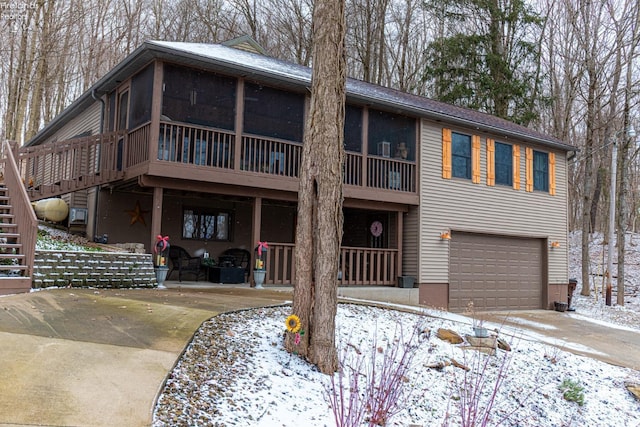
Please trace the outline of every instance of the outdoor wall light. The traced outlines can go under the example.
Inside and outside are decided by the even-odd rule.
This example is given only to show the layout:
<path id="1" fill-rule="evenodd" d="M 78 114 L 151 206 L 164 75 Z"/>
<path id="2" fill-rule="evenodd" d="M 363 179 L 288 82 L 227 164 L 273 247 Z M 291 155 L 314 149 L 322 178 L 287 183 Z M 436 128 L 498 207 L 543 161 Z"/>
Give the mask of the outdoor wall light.
<path id="1" fill-rule="evenodd" d="M 442 240 L 449 240 L 451 239 L 451 235 L 450 231 L 445 231 L 440 234 L 441 241 Z"/>
<path id="2" fill-rule="evenodd" d="M 560 242 L 558 241 L 552 241 L 550 244 L 550 245 L 552 249 L 555 248 L 559 248 L 560 246 Z"/>

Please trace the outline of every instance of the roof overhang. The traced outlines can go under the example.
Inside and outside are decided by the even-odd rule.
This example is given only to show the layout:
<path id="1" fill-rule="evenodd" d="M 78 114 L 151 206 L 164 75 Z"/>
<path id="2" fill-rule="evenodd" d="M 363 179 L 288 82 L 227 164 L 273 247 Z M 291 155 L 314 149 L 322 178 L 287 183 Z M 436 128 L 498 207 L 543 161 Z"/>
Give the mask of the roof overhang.
<path id="1" fill-rule="evenodd" d="M 95 102 L 97 98 L 112 91 L 123 81 L 127 79 L 154 60 L 160 60 L 236 76 L 298 91 L 310 90 L 311 82 L 311 69 L 306 67 L 262 55 L 217 44 L 205 44 L 157 41 L 146 41 L 126 58 L 102 77 L 88 90 L 41 130 L 27 145 L 39 144 L 52 135 L 69 120 Z M 393 111 L 397 110 L 423 118 L 494 134 L 502 137 L 525 141 L 564 151 L 576 151 L 575 147 L 560 140 L 519 125 L 479 112 L 454 106 L 422 97 L 379 86 L 353 79 L 347 79 L 347 99 L 360 104 L 385 107 Z"/>

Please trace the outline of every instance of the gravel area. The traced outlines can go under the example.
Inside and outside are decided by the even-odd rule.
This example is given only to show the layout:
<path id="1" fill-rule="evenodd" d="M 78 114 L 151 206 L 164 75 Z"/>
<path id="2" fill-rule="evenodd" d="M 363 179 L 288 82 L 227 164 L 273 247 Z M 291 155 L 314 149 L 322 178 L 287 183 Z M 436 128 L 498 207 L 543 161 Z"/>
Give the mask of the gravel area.
<path id="1" fill-rule="evenodd" d="M 156 405 L 153 426 L 288 426 L 321 427 L 335 425 L 334 416 L 328 402 L 327 377 L 299 358 L 286 352 L 282 346 L 285 329 L 284 320 L 290 313 L 290 307 L 275 307 L 219 315 L 204 323 L 170 374 Z M 569 353 L 547 344 L 523 341 L 511 342 L 513 353 L 501 353 L 485 366 L 466 351 L 443 342 L 432 333 L 414 360 L 416 365 L 407 379 L 411 392 L 403 396 L 403 408 L 387 426 L 405 426 L 460 425 L 460 398 L 465 378 L 460 369 L 452 367 L 436 370 L 427 367 L 453 358 L 466 363 L 480 363 L 476 369 L 484 378 L 479 400 L 481 412 L 488 407 L 497 379 L 503 378 L 490 411 L 494 419 L 489 425 L 496 425 L 498 416 L 508 417 L 501 425 L 512 426 L 640 426 L 640 402 L 634 400 L 623 386 L 628 381 L 640 382 L 640 373 Z M 410 328 L 421 316 L 366 306 L 340 305 L 335 323 L 339 352 L 347 349 L 360 356 L 376 348 L 381 355 L 394 346 L 398 325 Z M 640 299 L 637 292 L 640 279 L 640 252 L 632 245 L 629 260 L 625 306 L 608 307 L 595 294 L 585 298 L 575 291 L 573 305 L 581 315 L 630 328 L 640 328 Z M 585 400 L 584 406 L 563 397 L 559 387 L 569 379 L 583 389 Z M 434 331 L 442 327 L 461 330 L 460 324 L 446 319 L 428 317 L 427 329 Z M 579 252 L 574 244 L 569 249 L 570 277 L 575 277 L 579 269 Z M 597 249 L 603 245 L 595 236 L 592 271 L 597 279 L 597 263 L 603 254 Z"/>

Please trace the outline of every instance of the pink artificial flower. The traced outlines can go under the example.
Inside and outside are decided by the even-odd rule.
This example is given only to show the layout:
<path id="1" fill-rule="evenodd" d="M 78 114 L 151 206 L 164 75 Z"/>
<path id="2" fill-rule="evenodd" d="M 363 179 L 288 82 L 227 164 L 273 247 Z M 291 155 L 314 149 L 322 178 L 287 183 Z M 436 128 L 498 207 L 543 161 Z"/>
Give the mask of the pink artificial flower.
<path id="1" fill-rule="evenodd" d="M 298 345 L 299 344 L 301 339 L 301 335 L 298 333 L 296 333 L 295 336 L 295 345 Z"/>

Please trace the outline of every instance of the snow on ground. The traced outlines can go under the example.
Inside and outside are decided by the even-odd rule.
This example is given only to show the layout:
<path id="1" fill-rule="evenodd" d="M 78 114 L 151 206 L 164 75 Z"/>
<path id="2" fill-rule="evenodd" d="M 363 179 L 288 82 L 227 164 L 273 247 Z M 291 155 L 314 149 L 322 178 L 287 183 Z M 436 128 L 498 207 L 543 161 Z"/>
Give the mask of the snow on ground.
<path id="1" fill-rule="evenodd" d="M 603 320 L 616 324 L 640 329 L 640 234 L 627 234 L 625 269 L 625 306 L 616 305 L 617 295 L 617 264 L 615 257 L 612 279 L 612 306 L 606 306 L 602 291 L 605 285 L 603 273 L 606 269 L 607 246 L 603 244 L 604 236 L 600 233 L 593 234 L 590 245 L 590 255 L 591 289 L 598 292 L 591 291 L 591 296 L 585 297 L 579 294 L 582 287 L 581 270 L 581 234 L 575 232 L 570 234 L 569 253 L 569 277 L 578 279 L 578 286 L 574 294 L 572 305 L 579 313 L 589 318 Z M 614 257 L 617 253 L 617 247 L 615 247 Z"/>
<path id="2" fill-rule="evenodd" d="M 90 242 L 85 238 L 67 233 L 66 231 L 55 228 L 41 223 L 38 227 L 38 238 L 36 242 L 36 250 L 55 250 L 78 251 L 90 250 L 94 251 L 99 250 Z"/>
<path id="3" fill-rule="evenodd" d="M 387 426 L 408 426 L 473 425 L 461 421 L 460 410 L 471 406 L 465 402 L 478 404 L 476 413 L 490 412 L 491 420 L 487 425 L 532 426 L 640 426 L 640 405 L 623 386 L 626 380 L 640 382 L 640 372 L 610 365 L 592 359 L 574 355 L 548 344 L 517 339 L 511 342 L 512 352 L 499 351 L 492 357 L 441 341 L 436 335 L 437 328 L 450 328 L 462 333 L 470 333 L 469 320 L 457 315 L 425 309 L 423 315 L 353 304 L 340 304 L 336 320 L 336 338 L 340 355 L 346 366 L 352 367 L 363 361 L 358 389 L 362 394 L 366 388 L 367 368 L 372 366 L 371 360 L 381 361 L 395 349 L 412 357 L 410 368 L 393 389 L 400 393 L 398 413 L 386 420 Z M 242 426 L 336 426 L 328 398 L 336 393 L 330 391 L 330 377 L 321 374 L 312 366 L 284 350 L 285 319 L 291 313 L 289 306 L 251 310 L 217 316 L 203 325 L 170 375 L 154 413 L 154 426 L 185 425 Z M 572 304 L 581 316 L 600 322 L 611 322 L 626 328 L 640 329 L 638 286 L 640 282 L 640 252 L 632 245 L 628 260 L 627 283 L 631 283 L 624 307 L 606 307 L 601 298 L 580 296 L 578 287 Z M 570 247 L 570 277 L 580 278 L 580 253 L 575 244 Z M 600 257 L 601 237 L 594 236 L 592 271 L 597 271 L 596 260 Z M 560 386 L 568 381 L 573 382 L 574 398 L 564 399 Z M 467 373 L 459 367 L 449 366 L 438 369 L 433 366 L 454 360 L 472 369 Z M 344 391 L 347 396 L 351 379 L 349 368 L 344 368 Z M 473 390 L 478 390 L 477 398 L 465 399 Z M 579 405 L 580 387 L 585 403 Z M 409 339 L 414 330 L 419 331 L 414 340 Z M 572 241 L 579 241 L 579 236 L 571 235 Z M 338 383 L 340 373 L 333 376 Z"/>

